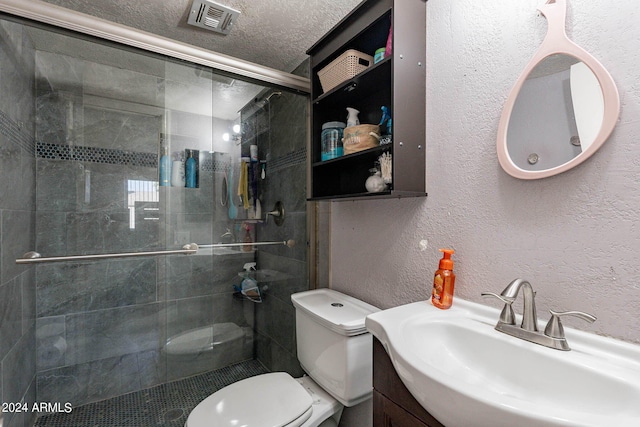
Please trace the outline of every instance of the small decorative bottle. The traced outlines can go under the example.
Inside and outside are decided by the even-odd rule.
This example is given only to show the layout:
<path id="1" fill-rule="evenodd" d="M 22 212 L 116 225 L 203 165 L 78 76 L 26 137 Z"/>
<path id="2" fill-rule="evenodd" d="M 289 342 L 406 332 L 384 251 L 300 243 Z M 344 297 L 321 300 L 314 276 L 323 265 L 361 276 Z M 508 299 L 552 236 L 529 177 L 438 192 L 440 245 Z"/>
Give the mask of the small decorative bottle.
<path id="1" fill-rule="evenodd" d="M 365 183 L 365 187 L 368 192 L 373 193 L 381 192 L 386 189 L 386 185 L 381 175 L 381 172 L 376 168 L 370 169 L 371 176 L 368 177 Z"/>
<path id="2" fill-rule="evenodd" d="M 244 222 L 243 226 L 245 229 L 245 235 L 243 241 L 245 243 L 253 243 L 253 240 L 251 236 L 251 227 L 249 224 L 245 223 Z M 253 250 L 253 245 L 245 245 L 241 247 L 244 252 L 249 252 Z"/>

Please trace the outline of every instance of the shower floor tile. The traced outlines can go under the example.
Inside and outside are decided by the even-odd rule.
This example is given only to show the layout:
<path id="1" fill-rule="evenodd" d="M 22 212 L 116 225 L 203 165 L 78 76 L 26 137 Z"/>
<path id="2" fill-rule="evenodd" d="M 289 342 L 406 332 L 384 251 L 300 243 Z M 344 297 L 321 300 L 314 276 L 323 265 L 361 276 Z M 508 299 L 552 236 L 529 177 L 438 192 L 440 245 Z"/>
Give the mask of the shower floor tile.
<path id="1" fill-rule="evenodd" d="M 38 418 L 35 427 L 153 427 L 157 426 L 174 427 L 183 427 L 190 412 L 197 404 L 211 394 L 227 385 L 246 378 L 269 372 L 259 361 L 251 360 L 196 376 L 98 402 L 88 404 L 74 408 L 70 414 L 62 413 L 45 415 Z"/>

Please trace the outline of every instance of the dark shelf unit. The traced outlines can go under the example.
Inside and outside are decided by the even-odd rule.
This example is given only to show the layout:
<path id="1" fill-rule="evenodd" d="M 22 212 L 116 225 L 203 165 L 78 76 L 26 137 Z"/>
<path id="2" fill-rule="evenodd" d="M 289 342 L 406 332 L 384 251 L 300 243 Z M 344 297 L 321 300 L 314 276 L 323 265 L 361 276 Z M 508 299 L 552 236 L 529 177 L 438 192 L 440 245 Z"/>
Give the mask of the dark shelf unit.
<path id="1" fill-rule="evenodd" d="M 309 166 L 311 183 L 308 196 L 310 200 L 336 200 L 371 199 L 426 196 L 425 171 L 425 148 L 426 0 L 368 0 L 363 2 L 306 52 L 311 56 L 312 104 Z M 333 121 L 346 121 L 346 106 L 360 110 L 359 118 L 361 123 L 378 124 L 381 118 L 383 105 L 388 107 L 393 120 L 392 142 L 379 147 L 321 162 L 321 136 L 323 123 Z M 350 48 L 373 56 L 376 49 L 385 46 L 390 26 L 393 25 L 393 54 L 325 93 L 318 77 L 318 71 Z M 393 182 L 386 192 L 367 193 L 364 184 L 379 156 L 386 151 L 393 156 Z"/>

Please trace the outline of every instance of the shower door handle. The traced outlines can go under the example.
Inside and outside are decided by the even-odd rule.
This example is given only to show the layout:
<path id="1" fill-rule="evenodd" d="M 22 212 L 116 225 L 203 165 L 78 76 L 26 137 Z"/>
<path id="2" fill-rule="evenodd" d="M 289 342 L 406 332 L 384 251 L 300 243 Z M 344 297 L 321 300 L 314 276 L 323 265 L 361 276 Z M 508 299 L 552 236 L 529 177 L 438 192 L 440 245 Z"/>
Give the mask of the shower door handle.
<path id="1" fill-rule="evenodd" d="M 133 257 L 154 256 L 164 255 L 183 254 L 188 255 L 197 253 L 198 249 L 198 245 L 194 243 L 186 244 L 179 250 L 152 251 L 142 252 L 116 253 L 67 256 L 47 257 L 43 257 L 37 252 L 33 251 L 25 253 L 22 258 L 16 259 L 16 264 L 30 264 L 41 263 L 90 260 L 102 259 L 123 258 Z"/>

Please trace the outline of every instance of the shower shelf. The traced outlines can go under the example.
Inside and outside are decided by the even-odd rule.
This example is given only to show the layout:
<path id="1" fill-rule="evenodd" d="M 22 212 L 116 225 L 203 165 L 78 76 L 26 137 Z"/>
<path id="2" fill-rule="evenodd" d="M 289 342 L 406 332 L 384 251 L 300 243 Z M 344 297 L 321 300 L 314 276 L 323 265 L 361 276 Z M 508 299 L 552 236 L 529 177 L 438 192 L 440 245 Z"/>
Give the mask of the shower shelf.
<path id="1" fill-rule="evenodd" d="M 293 278 L 293 276 L 279 271 L 267 269 L 261 269 L 257 270 L 249 271 L 249 277 L 255 280 L 260 283 L 265 283 L 285 280 Z M 238 272 L 238 276 L 243 277 L 247 274 L 244 270 L 243 272 Z"/>

